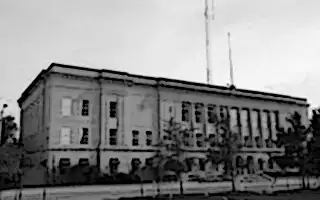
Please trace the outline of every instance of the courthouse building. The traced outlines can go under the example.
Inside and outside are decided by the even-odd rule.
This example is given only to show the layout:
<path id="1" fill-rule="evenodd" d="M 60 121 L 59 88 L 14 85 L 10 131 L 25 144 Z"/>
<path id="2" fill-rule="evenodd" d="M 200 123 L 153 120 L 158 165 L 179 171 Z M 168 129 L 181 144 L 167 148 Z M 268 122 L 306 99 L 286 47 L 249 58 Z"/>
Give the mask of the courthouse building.
<path id="1" fill-rule="evenodd" d="M 139 159 L 143 165 L 154 155 L 156 142 L 165 137 L 163 129 L 166 125 L 166 121 L 172 117 L 184 126 L 197 128 L 186 145 L 185 157 L 205 158 L 205 145 L 202 141 L 204 137 L 218 137 L 213 121 L 214 114 L 229 116 L 232 130 L 240 134 L 244 145 L 236 160 L 242 160 L 260 169 L 265 169 L 274 167 L 268 160 L 271 154 L 281 154 L 282 150 L 274 145 L 271 141 L 277 139 L 276 127 L 287 127 L 285 119 L 290 113 L 297 112 L 301 114 L 303 122 L 307 124 L 308 110 L 308 104 L 306 99 L 276 94 L 197 83 L 177 80 L 136 75 L 117 71 L 93 69 L 52 63 L 49 67 L 41 72 L 23 93 L 18 102 L 21 108 L 21 134 L 25 149 L 34 152 L 33 162 L 41 162 L 46 159 L 48 167 L 83 163 L 98 164 L 102 170 L 108 170 L 110 161 L 115 160 L 119 161 L 119 171 L 126 172 L 130 170 L 132 159 Z"/>

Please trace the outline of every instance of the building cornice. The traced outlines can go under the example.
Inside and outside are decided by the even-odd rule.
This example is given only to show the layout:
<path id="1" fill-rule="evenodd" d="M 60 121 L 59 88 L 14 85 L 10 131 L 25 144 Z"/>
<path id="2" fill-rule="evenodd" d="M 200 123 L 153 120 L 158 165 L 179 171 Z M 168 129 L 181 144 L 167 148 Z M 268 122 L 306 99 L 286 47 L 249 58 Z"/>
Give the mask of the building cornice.
<path id="1" fill-rule="evenodd" d="M 294 104 L 305 107 L 308 107 L 309 105 L 306 98 L 302 98 L 285 95 L 270 93 L 258 91 L 241 89 L 232 89 L 228 87 L 221 86 L 211 85 L 200 83 L 184 81 L 158 77 L 153 77 L 145 76 L 110 70 L 100 69 L 94 69 L 83 67 L 74 66 L 55 63 L 52 63 L 46 70 L 42 70 L 40 74 L 36 78 L 23 93 L 21 97 L 18 101 L 20 105 L 28 95 L 32 89 L 39 81 L 39 80 L 43 78 L 45 74 L 59 74 L 65 76 L 69 78 L 76 79 L 90 80 L 95 79 L 99 77 L 108 82 L 120 82 L 126 84 L 130 86 L 134 84 L 137 85 L 145 85 L 153 87 L 159 86 L 163 88 L 170 88 L 183 90 L 195 92 L 199 92 L 229 96 L 248 98 L 263 100 L 280 102 L 288 104 Z"/>

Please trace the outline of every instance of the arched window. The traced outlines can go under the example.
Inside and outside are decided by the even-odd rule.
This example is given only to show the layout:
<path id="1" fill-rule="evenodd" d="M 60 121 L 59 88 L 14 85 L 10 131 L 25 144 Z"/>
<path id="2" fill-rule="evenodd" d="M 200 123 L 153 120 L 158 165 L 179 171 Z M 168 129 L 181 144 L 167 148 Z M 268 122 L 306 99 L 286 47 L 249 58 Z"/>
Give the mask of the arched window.
<path id="1" fill-rule="evenodd" d="M 273 161 L 272 158 L 269 158 L 268 161 L 268 167 L 269 169 L 273 169 L 274 167 Z"/>
<path id="2" fill-rule="evenodd" d="M 242 174 L 243 172 L 243 168 L 242 170 L 244 162 L 244 161 L 242 157 L 241 156 L 237 156 L 236 159 L 235 163 L 237 172 L 237 174 Z"/>
<path id="3" fill-rule="evenodd" d="M 247 166 L 248 174 L 253 174 L 254 172 L 253 165 L 254 165 L 253 161 L 253 157 L 252 156 L 248 156 L 247 159 Z"/>
<path id="4" fill-rule="evenodd" d="M 262 170 L 260 171 L 264 170 L 264 160 L 260 158 L 258 160 L 259 170 Z"/>

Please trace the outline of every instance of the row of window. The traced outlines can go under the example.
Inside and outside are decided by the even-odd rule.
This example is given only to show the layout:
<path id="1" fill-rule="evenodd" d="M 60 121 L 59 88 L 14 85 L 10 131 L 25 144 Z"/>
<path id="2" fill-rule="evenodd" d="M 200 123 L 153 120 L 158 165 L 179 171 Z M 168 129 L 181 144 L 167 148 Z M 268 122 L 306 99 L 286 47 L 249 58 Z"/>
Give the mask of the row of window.
<path id="1" fill-rule="evenodd" d="M 72 131 L 70 127 L 61 127 L 60 132 L 59 138 L 60 142 L 59 143 L 63 145 L 75 144 L 88 145 L 89 143 L 89 128 L 85 127 L 82 128 L 78 131 Z"/>
<path id="2" fill-rule="evenodd" d="M 89 143 L 89 128 L 85 127 L 81 128 L 79 132 L 75 131 L 72 131 L 70 127 L 61 127 L 59 139 L 60 139 L 60 144 L 64 145 L 75 144 L 88 145 Z M 115 146 L 118 145 L 118 133 L 117 129 L 109 129 L 109 145 Z M 132 133 L 132 146 L 138 146 L 141 144 L 140 137 L 140 132 L 137 130 L 133 130 Z M 145 134 L 145 145 L 148 146 L 152 146 L 153 141 L 152 136 L 152 132 L 150 131 L 146 131 Z"/>
<path id="3" fill-rule="evenodd" d="M 242 135 L 243 141 L 245 147 L 250 147 L 255 146 L 259 148 L 263 147 L 265 143 L 266 147 L 271 147 L 274 145 L 272 141 L 277 139 L 277 130 L 280 126 L 279 111 L 274 111 L 264 110 L 243 108 L 223 106 L 218 106 L 210 104 L 205 107 L 203 103 L 198 103 L 192 104 L 189 102 L 182 102 L 181 109 L 181 120 L 185 122 L 192 122 L 193 120 L 197 123 L 206 123 L 213 124 L 218 118 L 222 119 L 227 118 L 229 121 L 230 127 L 233 133 L 237 133 Z M 204 145 L 203 141 L 204 135 L 200 133 L 196 133 L 196 147 L 203 147 Z M 192 141 L 186 140 L 185 143 L 186 146 L 194 145 Z M 209 137 L 214 136 L 212 133 L 208 133 Z M 190 114 L 194 110 L 194 115 Z"/>
<path id="4" fill-rule="evenodd" d="M 277 128 L 279 127 L 279 111 L 273 111 L 265 110 L 242 108 L 242 109 L 235 107 L 221 106 L 217 106 L 210 103 L 207 107 L 207 119 L 206 121 L 210 124 L 214 123 L 217 117 L 222 118 L 227 117 L 230 121 L 231 128 L 235 131 L 240 132 L 242 127 L 244 133 L 251 133 L 253 129 L 258 130 L 258 132 L 262 132 L 263 130 L 270 129 L 272 125 Z M 205 123 L 205 106 L 201 103 L 194 103 L 194 118 L 196 123 Z M 190 122 L 192 117 L 191 112 L 191 108 L 192 104 L 188 102 L 182 102 L 182 116 L 181 120 L 184 122 Z M 220 108 L 218 111 L 218 107 Z"/>
<path id="5" fill-rule="evenodd" d="M 118 133 L 117 129 L 109 129 L 109 145 L 114 146 L 118 145 Z M 137 130 L 133 130 L 131 134 L 132 134 L 132 138 L 131 145 L 133 146 L 137 146 L 141 145 L 140 136 L 140 132 Z M 152 131 L 146 131 L 145 134 L 145 145 L 148 146 L 152 146 L 153 141 L 152 137 Z"/>
<path id="6" fill-rule="evenodd" d="M 74 99 L 70 98 L 63 98 L 61 102 L 61 115 L 63 116 L 67 116 L 76 115 L 75 110 L 77 110 L 76 108 L 80 107 L 81 108 L 80 115 L 84 117 L 86 117 L 90 115 L 90 101 L 86 99 L 81 100 L 80 102 Z M 109 117 L 112 118 L 116 118 L 117 116 L 117 102 L 115 101 L 110 101 L 109 104 Z"/>
<path id="7" fill-rule="evenodd" d="M 254 163 L 253 158 L 254 157 L 250 156 L 246 159 L 246 161 L 240 156 L 239 155 L 236 159 L 236 168 L 239 174 L 242 174 L 244 168 L 247 168 L 248 173 L 254 173 L 255 169 L 254 168 Z M 198 164 L 194 163 L 194 158 L 187 158 L 185 161 L 188 168 L 188 171 L 192 170 L 192 165 L 195 165 L 194 164 L 198 166 L 200 170 L 204 170 L 205 168 L 206 160 L 200 158 Z M 260 158 L 259 158 L 257 162 L 259 171 L 260 170 L 264 170 L 266 166 L 267 168 L 272 169 L 274 168 L 274 164 L 272 160 L 270 158 L 266 161 Z M 58 168 L 60 169 L 60 173 L 64 173 L 65 169 L 69 168 L 71 165 L 70 159 L 68 158 L 60 158 Z M 110 173 L 113 173 L 118 171 L 118 167 L 120 163 L 119 159 L 117 158 L 110 158 L 109 161 L 109 165 Z M 141 165 L 141 161 L 140 158 L 132 158 L 131 161 L 131 170 L 133 170 L 137 169 L 137 167 Z M 90 166 L 89 159 L 85 158 L 80 158 L 78 164 L 80 166 Z M 152 158 L 146 158 L 145 161 L 145 166 L 152 166 Z M 218 169 L 218 164 L 216 169 L 217 171 Z M 264 164 L 266 163 L 267 165 Z"/>
<path id="8" fill-rule="evenodd" d="M 76 110 L 78 110 L 78 107 L 81 107 L 81 116 L 85 116 L 83 117 L 89 116 L 90 110 L 90 101 L 85 99 L 83 99 L 80 103 L 78 100 L 70 98 L 63 98 L 61 101 L 61 115 L 63 116 L 67 116 L 76 115 Z"/>

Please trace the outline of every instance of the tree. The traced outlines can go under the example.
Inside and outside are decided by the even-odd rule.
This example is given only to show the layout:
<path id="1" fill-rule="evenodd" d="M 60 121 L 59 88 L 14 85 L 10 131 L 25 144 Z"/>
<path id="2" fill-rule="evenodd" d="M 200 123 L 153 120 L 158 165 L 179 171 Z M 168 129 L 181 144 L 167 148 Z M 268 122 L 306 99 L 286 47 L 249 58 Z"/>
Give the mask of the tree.
<path id="1" fill-rule="evenodd" d="M 317 109 L 313 109 L 312 112 L 312 116 L 310 120 L 311 126 L 313 131 L 313 135 L 315 136 L 319 136 L 320 134 L 320 108 L 315 108 Z"/>
<path id="2" fill-rule="evenodd" d="M 305 180 L 304 182 L 305 176 L 307 163 L 312 161 L 310 154 L 312 150 L 313 141 L 311 136 L 312 130 L 310 126 L 307 126 L 302 123 L 301 116 L 298 112 L 295 112 L 285 119 L 289 126 L 286 131 L 283 127 L 279 130 L 278 139 L 278 146 L 284 147 L 285 152 L 285 156 L 291 158 L 289 159 L 294 160 L 294 166 L 299 167 L 300 174 L 302 175 L 303 181 L 303 186 L 305 189 Z"/>
<path id="3" fill-rule="evenodd" d="M 18 186 L 18 184 L 22 185 L 22 180 L 23 172 L 25 168 L 31 168 L 34 166 L 30 155 L 23 145 L 18 143 L 13 134 L 9 134 L 7 138 L 5 143 L 0 147 L 0 179 L 1 183 L 0 187 L 9 187 Z M 15 130 L 16 125 L 11 126 L 10 124 L 6 127 L 10 127 L 6 130 Z M 14 126 L 14 129 L 9 128 Z M 27 141 L 30 138 L 26 138 Z"/>
<path id="4" fill-rule="evenodd" d="M 22 161 L 25 157 L 24 155 L 25 153 L 13 143 L 6 143 L 0 147 L 0 161 L 1 187 L 14 186 L 12 185 L 16 183 L 20 180 L 17 179 L 20 177 L 21 173 L 21 167 Z"/>
<path id="5" fill-rule="evenodd" d="M 183 195 L 183 181 L 181 175 L 185 170 L 185 166 L 183 161 L 184 157 L 183 155 L 184 151 L 184 147 L 186 142 L 186 134 L 192 133 L 195 129 L 185 127 L 180 123 L 176 122 L 172 116 L 169 121 L 167 121 L 168 126 L 164 131 L 167 135 L 163 137 L 157 145 L 158 149 L 154 157 L 154 163 L 155 171 L 158 183 L 162 179 L 162 175 L 164 171 L 168 170 L 174 172 L 178 178 L 180 186 L 180 194 Z"/>
<path id="6" fill-rule="evenodd" d="M 232 190 L 234 191 L 236 190 L 235 186 L 234 173 L 234 160 L 235 156 L 240 150 L 242 146 L 241 141 L 239 134 L 233 132 L 230 126 L 229 117 L 224 117 L 219 119 L 217 117 L 214 124 L 217 128 L 218 133 L 220 136 L 220 138 L 216 136 L 207 138 L 208 144 L 207 159 L 214 163 L 218 164 L 222 162 L 225 164 L 225 175 L 231 175 L 232 185 Z"/>
<path id="7" fill-rule="evenodd" d="M 7 141 L 8 140 L 13 140 L 16 144 L 16 133 L 18 129 L 18 127 L 16 123 L 14 121 L 15 119 L 16 118 L 10 115 L 9 115 L 2 118 L 1 135 L 1 145 L 5 144 Z"/>

